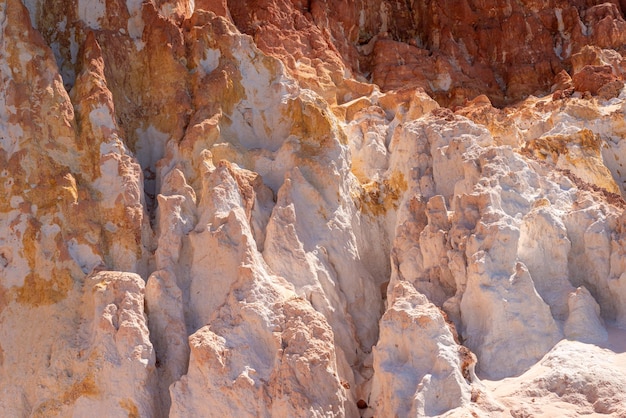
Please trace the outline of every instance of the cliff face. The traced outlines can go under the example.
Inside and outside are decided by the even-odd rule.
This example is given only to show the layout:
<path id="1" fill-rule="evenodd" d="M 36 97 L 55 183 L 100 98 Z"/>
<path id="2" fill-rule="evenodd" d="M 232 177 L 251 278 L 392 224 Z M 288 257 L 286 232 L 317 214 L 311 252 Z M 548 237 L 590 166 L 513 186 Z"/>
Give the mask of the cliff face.
<path id="1" fill-rule="evenodd" d="M 626 123 L 624 2 L 564 1 L 483 1 L 117 0 L 2 0 L 0 10 L 0 416 L 194 417 L 199 416 L 575 416 L 594 413 L 618 417 L 626 415 L 626 233 L 625 200 Z"/>

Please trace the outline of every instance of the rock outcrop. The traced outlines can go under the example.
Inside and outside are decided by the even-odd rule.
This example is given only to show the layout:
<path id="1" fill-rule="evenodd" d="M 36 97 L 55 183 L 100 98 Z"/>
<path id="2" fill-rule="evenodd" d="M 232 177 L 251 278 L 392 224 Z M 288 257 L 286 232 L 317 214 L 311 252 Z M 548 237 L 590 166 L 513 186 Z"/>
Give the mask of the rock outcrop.
<path id="1" fill-rule="evenodd" d="M 103 1 L 3 0 L 0 11 L 0 415 L 47 417 L 102 415 L 118 417 L 261 416 L 532 416 L 543 413 L 624 415 L 626 299 L 626 147 L 626 111 L 623 2 L 565 1 L 534 2 L 281 0 L 117 0 Z"/>

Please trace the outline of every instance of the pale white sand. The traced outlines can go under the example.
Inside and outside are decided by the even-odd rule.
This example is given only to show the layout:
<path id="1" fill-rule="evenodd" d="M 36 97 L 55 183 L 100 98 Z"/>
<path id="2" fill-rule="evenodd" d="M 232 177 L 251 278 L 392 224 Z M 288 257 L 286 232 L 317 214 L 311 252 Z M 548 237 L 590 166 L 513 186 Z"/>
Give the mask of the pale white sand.
<path id="1" fill-rule="evenodd" d="M 611 326 L 607 326 L 608 339 L 604 344 L 596 345 L 564 340 L 560 342 L 540 361 L 520 376 L 498 380 L 481 380 L 485 387 L 486 397 L 503 407 L 503 411 L 494 411 L 484 416 L 547 417 L 625 417 L 626 409 L 626 336 L 626 330 Z"/>

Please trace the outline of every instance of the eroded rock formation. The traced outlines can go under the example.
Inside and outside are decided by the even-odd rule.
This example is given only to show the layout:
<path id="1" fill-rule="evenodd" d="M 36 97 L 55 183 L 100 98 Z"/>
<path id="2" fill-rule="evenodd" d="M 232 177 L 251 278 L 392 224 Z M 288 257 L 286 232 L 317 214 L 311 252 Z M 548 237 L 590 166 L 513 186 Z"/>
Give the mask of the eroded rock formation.
<path id="1" fill-rule="evenodd" d="M 197 0 L 3 0 L 0 9 L 0 416 L 65 416 L 176 417 L 207 416 L 530 416 L 547 413 L 624 415 L 626 299 L 626 168 L 626 111 L 623 2 L 565 1 L 533 2 L 346 0 Z"/>

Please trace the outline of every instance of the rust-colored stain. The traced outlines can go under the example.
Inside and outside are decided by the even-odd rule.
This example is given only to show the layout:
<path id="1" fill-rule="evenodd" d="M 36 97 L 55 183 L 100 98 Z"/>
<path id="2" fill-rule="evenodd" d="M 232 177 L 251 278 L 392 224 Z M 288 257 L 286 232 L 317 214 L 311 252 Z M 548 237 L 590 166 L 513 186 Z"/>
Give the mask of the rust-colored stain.
<path id="1" fill-rule="evenodd" d="M 4 309 L 8 304 L 9 300 L 9 296 L 7 291 L 1 284 L 0 287 L 0 315 Z M 1 347 L 0 349 L 0 354 L 1 352 Z M 0 360 L 0 364 L 1 366 L 1 362 Z"/>
<path id="2" fill-rule="evenodd" d="M 325 150 L 333 146 L 333 142 L 335 139 L 342 144 L 347 144 L 347 138 L 342 131 L 334 131 L 330 112 L 312 103 L 298 98 L 290 102 L 289 113 L 284 116 L 293 122 L 291 129 L 290 134 L 300 139 L 300 153 L 302 157 L 313 157 L 319 155 Z"/>
<path id="3" fill-rule="evenodd" d="M 525 145 L 523 151 L 528 152 L 534 152 L 536 156 L 542 159 L 546 159 L 550 156 L 555 163 L 560 155 L 566 156 L 569 160 L 569 155 L 568 144 L 573 143 L 578 143 L 582 150 L 590 152 L 590 154 L 595 155 L 600 153 L 601 139 L 591 131 L 587 129 L 583 129 L 573 137 L 560 135 L 537 138 L 530 141 Z"/>
<path id="4" fill-rule="evenodd" d="M 362 185 L 361 193 L 354 196 L 360 205 L 361 211 L 364 213 L 375 216 L 384 215 L 387 211 L 398 208 L 399 202 L 402 197 L 403 192 L 407 190 L 408 185 L 402 172 L 393 172 L 389 179 L 385 179 L 382 183 L 378 182 L 372 182 Z"/>
<path id="5" fill-rule="evenodd" d="M 94 375 L 90 373 L 86 377 L 72 385 L 69 390 L 64 393 L 62 397 L 63 404 L 72 404 L 79 398 L 83 396 L 89 396 L 94 397 L 98 395 L 99 391 L 96 385 L 95 379 Z"/>
<path id="6" fill-rule="evenodd" d="M 63 407 L 74 404 L 81 396 L 97 396 L 99 392 L 96 387 L 94 375 L 89 374 L 82 380 L 74 383 L 59 399 L 51 399 L 42 403 L 32 412 L 31 417 L 36 418 L 44 418 L 52 416 L 58 416 L 63 412 Z"/>
<path id="7" fill-rule="evenodd" d="M 138 408 L 134 402 L 130 399 L 129 398 L 125 398 L 119 402 L 120 406 L 127 411 L 128 411 L 128 418 L 138 418 L 140 417 Z"/>
<path id="8" fill-rule="evenodd" d="M 45 278 L 37 273 L 37 241 L 41 223 L 32 217 L 29 221 L 22 240 L 23 244 L 23 255 L 28 262 L 29 267 L 31 271 L 24 281 L 24 285 L 15 289 L 17 302 L 22 304 L 34 306 L 43 306 L 53 304 L 65 299 L 73 283 L 72 279 L 68 273 L 63 274 L 56 269 L 52 269 L 49 273 L 49 277 Z"/>

